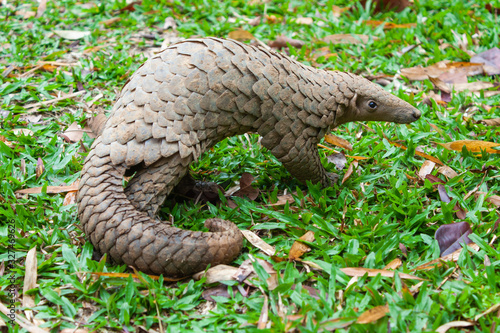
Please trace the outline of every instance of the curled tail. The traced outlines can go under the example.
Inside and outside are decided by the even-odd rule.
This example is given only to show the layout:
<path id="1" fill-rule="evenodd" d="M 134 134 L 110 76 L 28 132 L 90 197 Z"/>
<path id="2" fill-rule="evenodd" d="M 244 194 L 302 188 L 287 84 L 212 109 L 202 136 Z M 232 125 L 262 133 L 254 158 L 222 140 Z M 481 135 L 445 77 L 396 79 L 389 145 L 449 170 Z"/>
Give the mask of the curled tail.
<path id="1" fill-rule="evenodd" d="M 100 136 L 96 141 L 83 167 L 77 200 L 79 217 L 85 233 L 100 254 L 108 253 L 114 261 L 132 266 L 148 274 L 162 274 L 172 277 L 184 277 L 205 269 L 209 264 L 214 265 L 231 262 L 241 251 L 242 243 L 242 234 L 233 223 L 220 219 L 209 219 L 204 224 L 211 232 L 190 231 L 168 226 L 152 219 L 149 215 L 137 209 L 127 197 L 122 184 L 126 168 L 121 165 L 113 165 L 109 152 L 109 145 L 102 144 Z"/>

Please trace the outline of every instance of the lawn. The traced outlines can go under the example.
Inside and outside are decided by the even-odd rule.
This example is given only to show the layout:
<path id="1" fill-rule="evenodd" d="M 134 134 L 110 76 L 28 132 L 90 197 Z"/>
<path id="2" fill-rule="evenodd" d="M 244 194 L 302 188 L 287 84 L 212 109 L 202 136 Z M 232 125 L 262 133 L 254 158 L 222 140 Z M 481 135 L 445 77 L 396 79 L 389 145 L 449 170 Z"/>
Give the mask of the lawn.
<path id="1" fill-rule="evenodd" d="M 498 1 L 416 1 L 397 12 L 373 9 L 353 1 L 237 1 L 100 1 L 2 1 L 0 5 L 0 235 L 0 325 L 2 332 L 175 332 L 228 331 L 312 332 L 337 330 L 341 332 L 496 332 L 500 327 L 500 255 L 496 248 L 500 215 L 500 30 Z M 257 45 L 272 46 L 302 63 L 319 68 L 352 72 L 378 83 L 422 112 L 422 119 L 410 124 L 358 122 L 338 126 L 320 145 L 320 156 L 327 171 L 338 173 L 338 182 L 329 188 L 297 182 L 260 143 L 258 134 L 247 134 L 223 140 L 190 167 L 194 179 L 219 183 L 218 203 L 169 198 L 161 211 L 161 218 L 187 230 L 203 230 L 203 220 L 216 216 L 232 221 L 246 234 L 242 252 L 230 267 L 176 281 L 164 276 L 150 276 L 95 256 L 78 220 L 75 196 L 81 169 L 102 119 L 93 115 L 109 113 L 124 83 L 145 60 L 168 45 L 192 36 L 233 38 Z"/>

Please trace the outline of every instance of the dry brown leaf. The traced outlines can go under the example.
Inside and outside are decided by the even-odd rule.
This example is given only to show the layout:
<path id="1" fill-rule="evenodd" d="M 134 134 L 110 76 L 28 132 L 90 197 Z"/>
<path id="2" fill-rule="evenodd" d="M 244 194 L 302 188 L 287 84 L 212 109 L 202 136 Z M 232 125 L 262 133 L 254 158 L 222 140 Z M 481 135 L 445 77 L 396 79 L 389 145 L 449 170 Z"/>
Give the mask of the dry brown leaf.
<path id="1" fill-rule="evenodd" d="M 446 324 L 439 326 L 436 330 L 437 333 L 444 333 L 448 331 L 449 329 L 457 327 L 467 327 L 474 326 L 474 323 L 469 322 L 465 321 L 453 321 Z"/>
<path id="2" fill-rule="evenodd" d="M 249 230 L 241 230 L 242 233 L 245 238 L 253 245 L 269 256 L 274 256 L 276 251 L 274 247 L 268 244 L 264 241 L 258 236 L 256 234 Z"/>
<path id="3" fill-rule="evenodd" d="M 500 207 L 500 196 L 496 195 L 492 195 L 490 196 L 485 198 L 485 201 L 491 203 L 496 206 L 499 207 Z M 475 194 L 474 192 L 474 196 L 477 200 L 480 195 L 485 195 L 486 197 L 487 193 L 485 192 L 476 192 Z"/>
<path id="4" fill-rule="evenodd" d="M 298 24 L 310 25 L 313 24 L 313 18 L 309 17 L 300 17 L 296 18 L 295 22 Z"/>
<path id="5" fill-rule="evenodd" d="M 345 268 L 341 268 L 340 270 L 349 276 L 356 277 L 361 277 L 367 274 L 371 277 L 377 276 L 379 274 L 385 277 L 394 277 L 395 272 L 387 270 L 379 269 L 374 269 L 358 267 L 347 267 Z M 409 274 L 403 273 L 398 272 L 399 278 L 403 279 L 426 280 Z"/>
<path id="6" fill-rule="evenodd" d="M 442 61 L 427 67 L 423 67 L 419 66 L 415 67 L 401 69 L 401 75 L 412 81 L 426 80 L 430 77 L 440 77 L 444 81 L 448 83 L 452 83 L 457 81 L 451 81 L 445 78 L 440 76 L 446 73 L 453 73 L 453 78 L 458 78 L 464 75 L 469 76 L 479 75 L 483 73 L 483 65 L 478 63 L 456 62 Z"/>
<path id="7" fill-rule="evenodd" d="M 78 328 L 79 329 L 70 328 L 66 328 L 68 329 L 63 329 L 60 331 L 58 332 L 63 333 L 87 333 L 90 332 L 86 329 Z"/>
<path id="8" fill-rule="evenodd" d="M 73 122 L 66 130 L 65 132 L 61 134 L 62 135 L 60 136 L 64 138 L 66 142 L 77 142 L 81 140 L 83 136 L 84 131 L 77 122 Z"/>
<path id="9" fill-rule="evenodd" d="M 234 280 L 234 274 L 237 272 L 238 268 L 227 265 L 221 264 L 210 268 L 206 271 L 201 272 L 194 274 L 192 279 L 199 280 L 203 277 L 206 277 L 206 283 L 209 284 L 225 281 Z"/>
<path id="10" fill-rule="evenodd" d="M 452 261 L 455 262 L 457 261 L 461 252 L 464 248 L 461 248 L 456 251 L 452 253 L 447 255 L 431 261 L 412 269 L 412 271 L 427 270 L 433 269 L 433 268 L 437 266 L 438 267 L 442 265 L 442 262 Z M 471 243 L 467 245 L 467 247 L 479 252 L 479 246 L 474 243 Z"/>
<path id="11" fill-rule="evenodd" d="M 31 17 L 35 17 L 36 16 L 36 12 L 32 11 L 24 10 L 19 10 L 15 12 L 15 15 L 19 16 L 23 16 L 23 19 L 27 19 Z"/>
<path id="12" fill-rule="evenodd" d="M 42 175 L 45 170 L 44 164 L 42 159 L 39 157 L 37 161 L 36 168 L 35 173 L 36 171 L 36 178 L 38 178 Z"/>
<path id="13" fill-rule="evenodd" d="M 269 303 L 268 296 L 264 293 L 263 289 L 262 292 L 264 296 L 264 304 L 263 304 L 257 325 L 257 329 L 262 330 L 266 328 L 268 320 L 269 314 Z"/>
<path id="14" fill-rule="evenodd" d="M 398 24 L 392 22 L 388 22 L 373 20 L 368 20 L 364 22 L 368 25 L 375 26 L 384 25 L 384 29 L 388 30 L 392 29 L 401 28 L 413 28 L 417 26 L 417 24 L 416 23 Z"/>
<path id="15" fill-rule="evenodd" d="M 346 7 L 342 8 L 338 6 L 334 5 L 332 5 L 332 13 L 334 17 L 340 17 L 342 14 L 350 9 L 350 7 Z"/>
<path id="16" fill-rule="evenodd" d="M 74 204 L 76 203 L 76 199 L 77 191 L 71 191 L 66 194 L 64 199 L 63 202 L 63 206 L 68 206 L 66 205 Z"/>
<path id="17" fill-rule="evenodd" d="M 374 13 L 386 12 L 391 11 L 400 12 L 410 5 L 410 1 L 406 0 L 375 0 L 373 1 L 372 2 L 372 9 L 374 5 Z M 367 1 L 365 0 L 361 0 L 360 2 L 361 6 L 365 7 Z"/>
<path id="18" fill-rule="evenodd" d="M 499 147 L 500 145 L 499 143 L 485 141 L 475 140 L 460 140 L 456 141 L 447 143 L 434 142 L 449 150 L 453 150 L 461 152 L 464 147 L 471 152 L 479 153 L 483 150 L 489 153 L 500 153 L 500 150 L 492 149 L 494 147 Z"/>
<path id="19" fill-rule="evenodd" d="M 46 191 L 47 194 L 55 194 L 73 191 L 77 191 L 78 189 L 78 182 L 75 182 L 75 183 L 69 186 L 47 186 Z M 36 194 L 41 193 L 43 187 L 36 187 L 34 188 L 24 189 L 15 191 L 16 194 Z"/>
<path id="20" fill-rule="evenodd" d="M 105 26 L 109 26 L 120 21 L 121 21 L 121 17 L 114 17 L 106 20 L 104 20 L 100 22 L 99 23 Z"/>
<path id="21" fill-rule="evenodd" d="M 486 124 L 488 126 L 500 126 L 500 118 L 493 118 L 491 119 L 483 119 L 482 122 Z"/>
<path id="22" fill-rule="evenodd" d="M 68 30 L 54 30 L 54 33 L 60 37 L 64 39 L 72 40 L 76 40 L 84 38 L 85 36 L 89 36 L 91 33 L 90 31 L 86 31 Z"/>
<path id="23" fill-rule="evenodd" d="M 270 204 L 266 205 L 269 206 L 277 206 L 284 205 L 287 203 L 294 203 L 295 201 L 292 194 L 287 194 L 285 195 L 284 195 L 277 197 L 277 202 Z"/>
<path id="24" fill-rule="evenodd" d="M 303 254 L 310 251 L 311 250 L 309 246 L 297 240 L 293 244 L 290 251 L 289 255 L 289 259 L 292 260 L 296 260 L 300 258 Z M 309 242 L 313 242 L 315 238 L 314 237 L 314 232 L 310 231 L 308 231 L 298 239 Z"/>
<path id="25" fill-rule="evenodd" d="M 499 309 L 500 307 L 500 303 L 498 303 L 492 306 L 488 309 L 482 313 L 475 316 L 474 319 L 476 321 L 480 318 L 486 315 Z"/>
<path id="26" fill-rule="evenodd" d="M 374 322 L 382 318 L 388 314 L 389 313 L 389 309 L 388 305 L 384 305 L 380 306 L 377 306 L 366 311 L 361 314 L 358 318 L 356 322 L 359 324 L 366 324 Z"/>
<path id="27" fill-rule="evenodd" d="M 444 165 L 442 166 L 441 166 L 437 169 L 437 173 L 444 175 L 448 180 L 457 177 L 458 175 L 451 167 Z M 463 180 L 460 180 L 460 182 L 463 182 Z"/>
<path id="28" fill-rule="evenodd" d="M 449 94 L 452 91 L 448 84 L 444 82 L 444 81 L 437 77 L 429 77 L 429 79 L 434 86 L 441 91 Z"/>
<path id="29" fill-rule="evenodd" d="M 99 113 L 92 117 L 87 119 L 87 124 L 90 128 L 93 133 L 94 133 L 95 137 L 100 135 L 104 129 L 104 126 L 107 120 L 107 118 L 104 113 Z"/>
<path id="30" fill-rule="evenodd" d="M 352 151 L 354 149 L 353 148 L 350 142 L 344 139 L 337 136 L 330 134 L 326 134 L 324 140 L 325 138 L 325 141 L 336 146 Z"/>
<path id="31" fill-rule="evenodd" d="M 274 41 L 270 41 L 267 46 L 277 49 L 288 47 L 288 44 L 296 48 L 302 48 L 305 44 L 306 43 L 300 40 L 289 38 L 283 35 L 277 37 Z"/>
<path id="32" fill-rule="evenodd" d="M 255 38 L 250 32 L 242 29 L 238 30 L 237 30 L 229 32 L 227 37 L 236 40 L 241 41 L 254 40 Z"/>
<path id="33" fill-rule="evenodd" d="M 397 258 L 395 258 L 388 264 L 383 268 L 386 270 L 391 269 L 393 270 L 398 268 L 402 266 L 402 262 L 401 259 Z"/>
<path id="34" fill-rule="evenodd" d="M 39 18 L 42 16 L 46 9 L 46 4 L 47 0 L 40 0 L 38 8 L 37 7 L 36 17 Z"/>
<path id="35" fill-rule="evenodd" d="M 23 288 L 23 297 L 22 306 L 28 308 L 35 307 L 35 302 L 32 296 L 28 295 L 27 291 L 31 289 L 35 289 L 37 286 L 37 263 L 36 250 L 36 246 L 29 250 L 26 256 L 25 265 L 25 274 Z"/>
<path id="36" fill-rule="evenodd" d="M 484 64 L 484 74 L 489 76 L 494 75 L 500 74 L 500 50 L 497 46 L 493 48 L 486 51 L 475 55 L 471 58 L 471 62 L 475 62 Z"/>
<path id="37" fill-rule="evenodd" d="M 466 91 L 476 92 L 494 87 L 495 86 L 492 82 L 474 81 L 476 82 L 458 83 L 452 85 L 452 89 L 456 91 L 457 92 Z"/>
<path id="38" fill-rule="evenodd" d="M 349 166 L 342 180 L 341 184 L 345 184 L 344 183 L 352 174 L 354 170 L 358 165 L 359 164 L 355 159 Z"/>
<path id="39" fill-rule="evenodd" d="M 370 36 L 367 35 L 353 34 L 335 34 L 333 35 L 329 35 L 321 39 L 326 43 L 339 44 L 366 44 L 370 39 Z M 371 36 L 372 40 L 378 40 L 379 38 L 375 36 Z"/>
<path id="40" fill-rule="evenodd" d="M 443 162 L 442 162 L 438 159 L 432 156 L 417 150 L 415 150 L 415 155 L 425 158 L 437 164 L 442 165 L 443 165 Z M 389 143 L 404 150 L 407 150 L 407 147 L 403 146 L 403 145 L 396 142 L 390 141 L 389 142 Z"/>
<path id="41" fill-rule="evenodd" d="M 345 155 L 343 152 L 339 152 L 341 153 L 338 153 L 330 155 L 327 156 L 327 161 L 330 163 L 334 164 L 335 166 L 338 170 L 342 170 L 347 162 L 347 160 Z"/>
<path id="42" fill-rule="evenodd" d="M 427 175 L 431 174 L 436 164 L 433 162 L 429 160 L 425 160 L 420 169 L 418 173 L 419 178 L 424 181 L 425 181 Z"/>

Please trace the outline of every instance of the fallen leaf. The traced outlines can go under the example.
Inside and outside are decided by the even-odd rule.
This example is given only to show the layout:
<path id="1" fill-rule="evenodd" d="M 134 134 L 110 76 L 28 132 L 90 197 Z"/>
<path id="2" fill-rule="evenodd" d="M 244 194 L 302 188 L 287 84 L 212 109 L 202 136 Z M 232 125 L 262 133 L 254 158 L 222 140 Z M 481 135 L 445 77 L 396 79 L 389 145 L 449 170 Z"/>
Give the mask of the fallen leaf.
<path id="1" fill-rule="evenodd" d="M 358 165 L 359 164 L 356 160 L 352 162 L 351 163 L 348 168 L 342 180 L 341 184 L 345 184 L 344 183 L 352 174 L 354 170 Z"/>
<path id="2" fill-rule="evenodd" d="M 464 248 L 461 248 L 450 254 L 441 257 L 421 265 L 411 270 L 413 271 L 434 269 L 435 267 L 439 267 L 443 265 L 441 263 L 451 261 L 456 262 L 458 259 L 461 252 Z M 479 251 L 479 246 L 474 243 L 467 244 L 467 248 L 471 248 L 475 251 Z"/>
<path id="3" fill-rule="evenodd" d="M 300 258 L 303 254 L 310 251 L 311 249 L 309 246 L 297 240 L 293 244 L 289 253 L 289 259 L 292 260 L 296 260 Z M 307 231 L 304 235 L 299 238 L 299 240 L 301 240 L 309 242 L 313 242 L 315 238 L 314 237 L 314 232 L 310 231 Z"/>
<path id="4" fill-rule="evenodd" d="M 454 252 L 457 250 L 462 248 L 464 243 L 469 244 L 473 242 L 467 237 L 472 233 L 470 226 L 468 222 L 458 222 L 460 223 L 455 223 L 443 225 L 439 227 L 435 234 L 435 238 L 438 242 L 441 252 L 440 256 L 445 256 Z"/>
<path id="5" fill-rule="evenodd" d="M 466 91 L 476 92 L 491 88 L 492 88 L 496 85 L 490 82 L 476 81 L 475 82 L 461 83 L 457 83 L 452 85 L 452 89 L 457 92 Z"/>
<path id="6" fill-rule="evenodd" d="M 389 309 L 388 305 L 384 305 L 380 306 L 377 306 L 366 311 L 361 314 L 358 318 L 356 322 L 359 324 L 366 324 L 374 322 L 382 318 L 388 314 L 389 313 Z"/>
<path id="7" fill-rule="evenodd" d="M 332 13 L 334 17 L 340 17 L 342 14 L 350 9 L 350 7 L 346 7 L 342 8 L 338 6 L 334 5 L 332 5 Z"/>
<path id="8" fill-rule="evenodd" d="M 474 55 L 470 60 L 471 62 L 480 63 L 484 64 L 483 69 L 484 67 L 484 74 L 489 76 L 494 75 L 500 74 L 500 50 L 497 46 L 493 48 L 478 54 Z"/>
<path id="9" fill-rule="evenodd" d="M 443 162 L 442 162 L 438 159 L 432 156 L 417 150 L 415 150 L 415 155 L 422 157 L 435 163 L 441 165 L 443 165 Z M 407 150 L 407 146 L 406 148 L 404 145 L 388 140 L 390 144 L 391 144 L 404 150 Z"/>
<path id="10" fill-rule="evenodd" d="M 102 134 L 107 118 L 104 113 L 99 113 L 94 116 L 95 117 L 87 118 L 87 123 L 91 130 L 94 134 L 94 138 Z"/>
<path id="11" fill-rule="evenodd" d="M 398 24 L 391 22 L 380 21 L 374 20 L 368 20 L 364 22 L 368 25 L 375 26 L 384 25 L 384 29 L 388 30 L 392 29 L 401 28 L 413 28 L 417 26 L 417 24 L 416 23 Z"/>
<path id="12" fill-rule="evenodd" d="M 309 17 L 299 17 L 295 19 L 295 22 L 298 24 L 310 25 L 313 24 L 313 18 Z"/>
<path id="13" fill-rule="evenodd" d="M 40 0 L 39 3 L 39 5 L 37 9 L 36 17 L 39 18 L 42 16 L 46 9 L 46 4 L 47 0 Z"/>
<path id="14" fill-rule="evenodd" d="M 279 36 L 275 39 L 275 40 L 268 43 L 269 46 L 276 49 L 280 49 L 283 48 L 288 47 L 288 44 L 296 48 L 302 48 L 305 44 L 305 42 L 287 37 L 283 35 Z"/>
<path id="15" fill-rule="evenodd" d="M 324 138 L 326 142 L 327 142 L 336 146 L 339 147 L 352 151 L 353 149 L 352 144 L 348 141 L 344 139 L 337 136 L 331 134 L 327 134 Z"/>
<path id="16" fill-rule="evenodd" d="M 496 206 L 499 207 L 500 207 L 500 196 L 496 195 L 492 195 L 490 196 L 485 198 L 485 201 L 491 203 Z M 476 192 L 475 194 L 474 192 L 474 196 L 477 200 L 480 195 L 485 195 L 486 197 L 487 193 L 485 192 Z"/>
<path id="17" fill-rule="evenodd" d="M 66 194 L 62 204 L 63 206 L 67 206 L 71 204 L 75 204 L 76 202 L 76 197 L 77 191 L 71 191 Z"/>
<path id="18" fill-rule="evenodd" d="M 277 201 L 274 203 L 266 205 L 268 206 L 277 206 L 284 205 L 287 203 L 294 203 L 295 201 L 295 200 L 292 194 L 288 194 L 284 195 L 277 197 Z"/>
<path id="19" fill-rule="evenodd" d="M 489 153 L 500 153 L 500 150 L 493 149 L 491 148 L 500 146 L 499 143 L 483 141 L 475 140 L 461 140 L 453 142 L 445 143 L 434 142 L 449 150 L 453 150 L 461 152 L 464 147 L 471 152 L 479 153 L 483 150 Z"/>
<path id="20" fill-rule="evenodd" d="M 329 35 L 323 38 L 322 37 L 322 41 L 326 43 L 339 44 L 367 44 L 370 39 L 371 36 L 372 40 L 378 40 L 379 38 L 375 36 L 362 35 L 356 34 L 336 34 L 332 35 Z"/>
<path id="21" fill-rule="evenodd" d="M 23 19 L 27 19 L 31 17 L 35 17 L 36 16 L 36 12 L 32 11 L 23 10 L 19 10 L 15 12 L 15 15 L 24 17 L 23 18 Z"/>
<path id="22" fill-rule="evenodd" d="M 174 18 L 170 16 L 166 18 L 165 17 L 163 28 L 165 30 L 172 29 L 174 31 L 176 30 L 177 26 Z"/>
<path id="23" fill-rule="evenodd" d="M 208 300 L 206 301 L 217 302 L 211 297 L 214 296 L 219 296 L 223 297 L 230 298 L 230 295 L 227 288 L 231 288 L 226 285 L 220 284 L 220 285 L 207 289 L 206 290 L 202 292 L 202 295 L 203 299 Z"/>
<path id="24" fill-rule="evenodd" d="M 474 323 L 472 323 L 465 321 L 453 321 L 446 324 L 439 326 L 436 330 L 437 333 L 443 333 L 447 332 L 450 328 L 461 327 L 467 327 L 474 326 Z"/>
<path id="25" fill-rule="evenodd" d="M 23 297 L 22 306 L 28 309 L 35 306 L 35 302 L 32 296 L 26 293 L 28 290 L 37 288 L 37 267 L 36 246 L 29 250 L 26 256 L 24 265 L 25 269 L 25 273 L 23 287 Z"/>
<path id="26" fill-rule="evenodd" d="M 262 251 L 266 254 L 270 256 L 274 256 L 276 252 L 275 248 L 268 244 L 264 241 L 258 236 L 256 234 L 249 230 L 241 230 L 242 233 L 245 238 L 253 245 Z"/>
<path id="27" fill-rule="evenodd" d="M 112 18 L 98 22 L 101 24 L 105 26 L 109 26 L 120 21 L 121 21 L 121 17 L 114 17 Z"/>
<path id="28" fill-rule="evenodd" d="M 126 6 L 120 9 L 119 12 L 121 13 L 126 11 L 130 12 L 134 12 L 136 9 L 135 10 L 135 5 L 140 5 L 142 4 L 142 0 L 138 0 L 130 3 Z"/>
<path id="29" fill-rule="evenodd" d="M 262 330 L 266 328 L 268 320 L 269 314 L 269 303 L 268 296 L 263 292 L 264 299 L 264 303 L 261 309 L 261 311 L 257 325 L 257 329 L 260 330 Z"/>
<path id="30" fill-rule="evenodd" d="M 448 180 L 457 177 L 458 175 L 451 167 L 444 165 L 437 169 L 437 173 L 444 175 Z M 463 180 L 459 180 L 462 182 L 463 182 Z"/>
<path id="31" fill-rule="evenodd" d="M 66 130 L 65 132 L 60 135 L 65 139 L 66 142 L 79 142 L 82 138 L 85 131 L 81 129 L 77 122 L 73 122 Z"/>
<path id="32" fill-rule="evenodd" d="M 488 126 L 500 126 L 500 118 L 494 118 L 490 119 L 483 119 L 482 122 Z"/>
<path id="33" fill-rule="evenodd" d="M 241 30 L 237 30 L 229 32 L 227 37 L 236 40 L 241 41 L 254 40 L 255 38 L 251 33 L 245 30 L 239 29 Z"/>
<path id="34" fill-rule="evenodd" d="M 402 266 L 402 262 L 401 259 L 397 258 L 395 258 L 388 264 L 384 267 L 384 270 L 391 269 L 393 270 L 398 268 Z"/>
<path id="35" fill-rule="evenodd" d="M 339 269 L 347 275 L 353 277 L 353 276 L 357 277 L 361 277 L 367 274 L 371 277 L 376 277 L 379 273 L 381 276 L 393 278 L 396 272 L 382 269 L 374 269 L 358 267 L 348 267 L 344 268 Z M 397 272 L 397 273 L 401 279 L 402 279 L 426 280 L 409 274 Z"/>
<path id="36" fill-rule="evenodd" d="M 478 63 L 456 62 L 442 61 L 427 67 L 416 66 L 418 67 L 405 68 L 401 69 L 401 75 L 412 81 L 426 80 L 430 77 L 439 78 L 448 83 L 452 83 L 444 77 L 440 77 L 446 73 L 453 73 L 453 79 L 464 75 L 467 76 L 471 76 L 478 75 L 483 73 L 483 65 Z"/>
<path id="37" fill-rule="evenodd" d="M 89 31 L 85 31 L 67 30 L 56 30 L 53 32 L 62 38 L 70 40 L 76 40 L 84 38 L 86 36 L 88 36 L 92 33 Z"/>
<path id="38" fill-rule="evenodd" d="M 37 161 L 36 168 L 36 178 L 38 178 L 42 175 L 45 170 L 44 164 L 41 158 L 39 157 Z"/>
<path id="39" fill-rule="evenodd" d="M 452 90 L 451 89 L 448 85 L 448 84 L 444 82 L 444 81 L 437 77 L 429 77 L 429 79 L 434 86 L 441 91 L 446 93 L 449 94 L 450 94 Z"/>
<path id="40" fill-rule="evenodd" d="M 233 278 L 239 282 L 242 282 L 246 280 L 249 275 L 255 272 L 253 265 L 253 263 L 252 259 L 246 259 L 240 266 L 235 273 L 234 272 Z M 267 273 L 272 274 L 276 273 L 276 272 L 273 267 L 270 263 L 262 259 L 257 258 L 253 260 L 257 260 L 262 267 L 264 268 Z"/>
<path id="41" fill-rule="evenodd" d="M 451 202 L 451 200 L 447 193 L 445 188 L 443 184 L 438 184 L 438 191 L 440 198 L 441 201 L 447 203 Z"/>
<path id="42" fill-rule="evenodd" d="M 499 309 L 500 307 L 500 303 L 498 303 L 492 306 L 488 309 L 482 313 L 477 315 L 474 317 L 474 321 L 476 321 L 482 317 Z"/>
<path id="43" fill-rule="evenodd" d="M 257 198 L 259 194 L 259 190 L 251 186 L 253 181 L 254 181 L 254 178 L 250 173 L 244 172 L 241 177 L 240 180 L 240 189 L 236 191 L 233 195 L 236 196 L 243 198 L 247 197 L 249 199 L 253 201 Z"/>
<path id="44" fill-rule="evenodd" d="M 77 191 L 78 189 L 78 182 L 75 183 L 69 186 L 47 186 L 46 191 L 46 193 L 51 194 L 55 194 L 73 191 Z M 42 193 L 42 188 L 44 187 L 37 187 L 33 188 L 25 189 L 15 191 L 16 194 L 33 194 Z"/>
<path id="45" fill-rule="evenodd" d="M 340 153 L 329 155 L 327 157 L 327 161 L 330 163 L 334 164 L 338 170 L 342 170 L 347 162 L 347 160 L 344 154 L 342 152 Z"/>
<path id="46" fill-rule="evenodd" d="M 210 268 L 206 271 L 200 272 L 193 275 L 193 279 L 199 280 L 203 277 L 206 277 L 206 284 L 210 284 L 223 281 L 227 281 L 234 280 L 234 274 L 238 271 L 237 267 L 230 266 L 228 265 L 220 264 Z"/>
<path id="47" fill-rule="evenodd" d="M 425 181 L 427 175 L 430 174 L 433 170 L 436 164 L 436 163 L 429 160 L 425 160 L 422 165 L 418 173 L 418 175 L 420 179 Z"/>
<path id="48" fill-rule="evenodd" d="M 391 11 L 400 12 L 410 5 L 410 2 L 407 0 L 374 0 L 372 3 L 372 7 L 374 11 L 374 13 L 386 12 Z M 361 6 L 365 7 L 367 1 L 365 0 L 361 0 L 360 2 Z"/>

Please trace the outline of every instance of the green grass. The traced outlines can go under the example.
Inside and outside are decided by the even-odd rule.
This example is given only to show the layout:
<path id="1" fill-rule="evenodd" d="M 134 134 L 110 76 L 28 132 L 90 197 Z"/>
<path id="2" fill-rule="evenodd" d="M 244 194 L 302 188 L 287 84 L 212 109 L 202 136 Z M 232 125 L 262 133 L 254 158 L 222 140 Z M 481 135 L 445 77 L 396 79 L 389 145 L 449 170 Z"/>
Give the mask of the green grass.
<path id="1" fill-rule="evenodd" d="M 174 16 L 179 37 L 202 36 L 224 36 L 241 27 L 266 43 L 282 34 L 306 42 L 301 50 L 290 50 L 296 59 L 310 65 L 310 53 L 325 45 L 320 39 L 330 34 L 349 33 L 373 35 L 368 43 L 329 45 L 337 57 L 317 59 L 317 66 L 365 75 L 396 74 L 403 68 L 430 65 L 442 60 L 469 61 L 470 55 L 460 48 L 458 36 L 464 35 L 469 44 L 468 50 L 478 53 L 499 45 L 500 31 L 499 18 L 485 9 L 486 1 L 419 1 L 402 12 L 375 14 L 354 4 L 355 9 L 337 18 L 331 12 L 332 5 L 348 6 L 348 1 L 280 1 L 251 4 L 247 1 L 144 1 L 132 11 L 119 11 L 126 5 L 123 1 L 82 2 L 64 0 L 47 2 L 47 8 L 40 18 L 24 18 L 15 11 L 37 11 L 38 1 L 9 1 L 0 7 L 0 134 L 7 141 L 0 141 L 0 240 L 5 246 L 0 249 L 0 303 L 8 307 L 13 299 L 17 318 L 26 317 L 25 310 L 32 310 L 38 324 L 47 331 L 56 332 L 66 328 L 84 328 L 90 331 L 238 331 L 255 330 L 265 302 L 269 305 L 268 331 L 298 330 L 303 333 L 335 328 L 334 318 L 349 322 L 373 307 L 388 304 L 390 314 L 369 324 L 351 324 L 344 331 L 361 332 L 430 332 L 451 321 L 468 321 L 474 324 L 465 331 L 494 331 L 500 322 L 497 311 L 474 318 L 500 302 L 500 256 L 496 249 L 496 229 L 492 232 L 499 210 L 482 197 L 464 196 L 476 187 L 490 195 L 500 192 L 499 155 L 449 151 L 434 143 L 468 139 L 498 142 L 500 128 L 483 125 L 481 119 L 500 118 L 500 95 L 487 97 L 455 92 L 446 107 L 435 104 L 431 107 L 421 102 L 434 86 L 428 81 L 410 83 L 400 78 L 402 85 L 420 89 L 413 97 L 389 87 L 395 94 L 417 106 L 423 113 L 422 119 L 410 125 L 350 123 L 335 130 L 335 134 L 351 142 L 355 150 L 347 154 L 367 157 L 344 184 L 325 189 L 315 185 L 303 186 L 291 177 L 268 151 L 261 148 L 256 135 L 226 139 L 191 168 L 195 178 L 214 181 L 229 188 L 245 172 L 251 172 L 262 195 L 255 201 L 233 198 L 239 209 L 226 206 L 200 206 L 189 202 L 165 207 L 162 214 L 184 228 L 200 229 L 205 218 L 218 215 L 254 232 L 277 250 L 277 255 L 286 258 L 293 243 L 309 229 L 316 235 L 303 259 L 316 263 L 322 270 L 306 270 L 301 262 L 276 262 L 248 243 L 234 265 L 241 264 L 250 255 L 269 261 L 280 274 L 278 287 L 270 291 L 265 281 L 267 272 L 257 269 L 260 289 L 252 289 L 247 298 L 230 288 L 230 298 L 216 297 L 216 303 L 206 301 L 200 295 L 212 285 L 190 279 L 174 283 L 142 278 L 95 277 L 87 272 L 129 272 L 128 268 L 91 260 L 93 249 L 80 230 L 75 205 L 63 205 L 64 194 L 15 195 L 16 190 L 45 186 L 68 185 L 78 179 L 85 153 L 92 140 L 85 134 L 82 143 L 66 143 L 60 135 L 75 121 L 82 125 L 90 112 L 85 104 L 102 94 L 90 109 L 109 111 L 123 83 L 146 58 L 143 53 L 160 49 L 163 39 L 173 35 L 162 30 L 165 18 Z M 456 202 L 464 209 L 480 251 L 462 251 L 459 261 L 426 271 L 411 271 L 416 267 L 440 256 L 434 233 L 440 225 L 459 221 L 452 210 Z M 444 162 L 460 175 L 445 185 L 453 201 L 444 204 L 430 182 L 415 180 L 424 159 L 414 155 L 416 147 Z M 404 261 L 397 271 L 427 279 L 419 286 L 415 280 L 366 275 L 353 282 L 340 269 L 346 267 L 382 268 L 397 257 Z M 26 253 L 36 246 L 38 286 L 26 292 L 36 302 L 34 307 L 22 308 L 23 291 Z M 80 86 L 86 91 L 82 96 L 37 108 L 38 119 L 27 117 L 26 106 L 76 91 Z M 415 28 L 385 30 L 365 24 L 368 19 L 399 23 L 418 23 Z M 80 62 L 76 66 L 58 68 L 52 72 L 41 69 L 28 73 L 39 61 Z M 54 30 L 91 31 L 90 35 L 74 42 L 54 35 Z M 276 16 L 276 21 L 252 27 L 242 18 L 266 14 Z M 267 206 L 285 192 L 296 192 L 295 201 L 284 206 Z M 10 332 L 26 331 L 1 314 Z M 338 171 L 326 162 L 327 149 L 320 152 L 327 169 L 343 176 L 347 169 Z M 313 17 L 313 25 L 296 24 L 294 17 Z M 38 178 L 35 171 L 39 157 L 46 169 Z M 468 79 L 498 82 L 498 77 L 475 76 Z M 398 57 L 397 52 L 418 42 L 417 48 Z M 384 136 L 409 148 L 406 152 L 390 144 Z M 122 19 L 108 26 L 99 23 L 114 17 Z M 479 106 L 478 112 L 463 114 L 470 105 Z M 487 174 L 470 171 L 492 165 Z M 31 129 L 32 135 L 22 135 L 16 129 Z M 399 244 L 405 245 L 408 254 L 404 256 Z M 452 46 L 441 49 L 446 42 Z"/>

